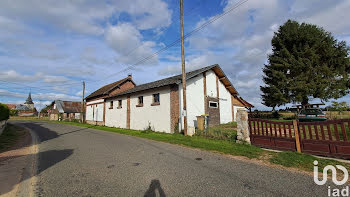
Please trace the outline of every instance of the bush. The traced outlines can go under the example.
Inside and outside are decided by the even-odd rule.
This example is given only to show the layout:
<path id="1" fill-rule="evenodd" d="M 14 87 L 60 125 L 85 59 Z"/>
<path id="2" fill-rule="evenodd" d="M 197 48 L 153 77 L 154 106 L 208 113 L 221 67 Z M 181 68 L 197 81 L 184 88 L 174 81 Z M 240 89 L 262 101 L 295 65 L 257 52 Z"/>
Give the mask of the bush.
<path id="1" fill-rule="evenodd" d="M 18 110 L 13 109 L 11 110 L 10 111 L 10 116 L 18 116 Z"/>
<path id="2" fill-rule="evenodd" d="M 277 112 L 279 111 L 275 111 L 272 113 L 272 117 L 275 119 L 278 119 L 282 116 Z"/>
<path id="3" fill-rule="evenodd" d="M 266 119 L 279 119 L 283 116 L 277 111 L 275 111 L 271 113 L 272 112 L 263 112 L 259 111 L 255 111 L 250 113 L 249 114 L 249 118 L 253 118 Z"/>
<path id="4" fill-rule="evenodd" d="M 6 105 L 0 103 L 0 122 L 1 120 L 5 120 L 9 119 L 9 117 L 10 111 Z"/>

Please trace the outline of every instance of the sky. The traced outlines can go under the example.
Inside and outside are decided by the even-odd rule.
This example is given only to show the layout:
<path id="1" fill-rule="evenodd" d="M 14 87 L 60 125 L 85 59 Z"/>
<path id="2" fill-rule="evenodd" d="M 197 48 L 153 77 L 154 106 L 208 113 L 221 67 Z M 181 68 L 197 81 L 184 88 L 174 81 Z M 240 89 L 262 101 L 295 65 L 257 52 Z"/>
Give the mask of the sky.
<path id="1" fill-rule="evenodd" d="M 181 46 L 179 42 L 169 48 L 167 47 L 180 38 L 179 0 L 70 0 L 0 0 L 0 103 L 23 104 L 30 91 L 37 108 L 41 108 L 56 99 L 76 101 L 82 101 L 82 81 L 86 82 L 86 95 L 107 84 L 121 79 L 131 73 L 136 84 L 140 84 L 164 78 L 181 73 Z M 350 0 L 248 0 L 248 1 L 185 39 L 185 54 L 187 71 L 215 64 L 220 65 L 240 95 L 258 109 L 269 109 L 261 104 L 262 69 L 271 51 L 271 40 L 277 28 L 289 19 L 318 25 L 330 32 L 339 40 L 344 40 L 350 43 L 350 24 L 347 19 L 350 18 Z M 184 30 L 186 34 L 234 7 L 240 2 L 236 0 L 184 0 Z M 350 95 L 337 100 L 350 103 Z"/>

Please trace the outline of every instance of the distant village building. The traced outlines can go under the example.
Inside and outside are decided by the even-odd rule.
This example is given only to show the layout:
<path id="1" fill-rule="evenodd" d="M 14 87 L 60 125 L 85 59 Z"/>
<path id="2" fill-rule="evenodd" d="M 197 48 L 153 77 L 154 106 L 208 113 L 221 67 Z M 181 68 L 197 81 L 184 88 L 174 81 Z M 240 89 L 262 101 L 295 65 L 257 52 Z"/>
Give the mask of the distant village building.
<path id="1" fill-rule="evenodd" d="M 183 114 L 187 113 L 187 124 L 189 128 L 193 128 L 197 127 L 197 116 L 208 114 L 210 118 L 209 124 L 214 125 L 226 123 L 236 120 L 237 109 L 251 109 L 253 106 L 241 98 L 238 93 L 222 70 L 218 64 L 206 67 L 186 73 L 187 93 L 187 112 L 184 111 L 182 105 L 182 76 L 179 75 L 148 83 L 140 85 L 137 85 L 132 81 L 130 76 L 114 83 L 104 86 L 93 93 L 86 98 L 86 119 L 88 123 L 128 129 L 143 130 L 149 127 L 155 131 L 170 133 L 184 129 Z"/>
<path id="2" fill-rule="evenodd" d="M 50 108 L 48 111 L 50 121 L 51 120 L 74 120 L 72 119 L 80 120 L 81 118 L 82 110 L 82 106 L 81 102 L 66 101 L 56 100 L 51 103 Z"/>
<path id="3" fill-rule="evenodd" d="M 18 116 L 35 116 L 37 115 L 37 111 L 35 107 L 34 106 L 34 102 L 33 102 L 31 97 L 31 93 L 30 92 L 24 104 L 6 104 L 10 110 L 14 110 L 18 111 Z"/>

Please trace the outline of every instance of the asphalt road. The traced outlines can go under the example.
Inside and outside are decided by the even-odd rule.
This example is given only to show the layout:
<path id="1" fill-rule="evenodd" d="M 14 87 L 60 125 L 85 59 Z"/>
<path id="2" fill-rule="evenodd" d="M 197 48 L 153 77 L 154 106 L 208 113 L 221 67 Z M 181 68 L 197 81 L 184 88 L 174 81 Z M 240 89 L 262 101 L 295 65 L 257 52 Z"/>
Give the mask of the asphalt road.
<path id="1" fill-rule="evenodd" d="M 35 194 L 39 196 L 327 196 L 327 186 L 317 186 L 313 181 L 313 177 L 280 169 L 273 168 L 235 159 L 222 155 L 164 143 L 128 136 L 92 129 L 60 124 L 44 122 L 19 122 L 14 122 L 31 129 L 37 135 L 39 142 L 38 168 L 37 183 Z"/>

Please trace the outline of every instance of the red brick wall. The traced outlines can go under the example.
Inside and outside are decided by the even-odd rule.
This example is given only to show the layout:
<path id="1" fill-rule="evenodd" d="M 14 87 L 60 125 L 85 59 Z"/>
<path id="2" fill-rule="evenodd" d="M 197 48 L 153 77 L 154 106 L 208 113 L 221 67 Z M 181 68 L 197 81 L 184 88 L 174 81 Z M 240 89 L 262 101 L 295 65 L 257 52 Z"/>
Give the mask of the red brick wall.
<path id="1" fill-rule="evenodd" d="M 207 100 L 207 106 L 209 117 L 209 126 L 219 125 L 220 123 L 220 109 L 219 100 L 218 98 L 208 97 Z M 210 108 L 209 105 L 209 101 L 213 101 L 218 103 L 218 108 Z"/>
<path id="2" fill-rule="evenodd" d="M 127 129 L 130 129 L 130 96 L 127 96 L 127 121 L 126 126 L 127 124 Z"/>
<path id="3" fill-rule="evenodd" d="M 170 107 L 171 125 L 171 131 L 174 132 L 175 132 L 176 127 L 178 126 L 179 118 L 179 92 L 178 85 L 172 85 L 170 88 Z"/>
<path id="4" fill-rule="evenodd" d="M 111 92 L 110 91 L 109 96 L 112 96 L 125 91 L 131 89 L 135 87 L 134 83 L 132 83 L 132 82 L 128 80 L 129 81 L 124 82 L 119 88 L 117 88 Z"/>

